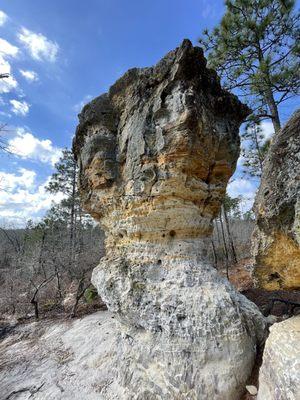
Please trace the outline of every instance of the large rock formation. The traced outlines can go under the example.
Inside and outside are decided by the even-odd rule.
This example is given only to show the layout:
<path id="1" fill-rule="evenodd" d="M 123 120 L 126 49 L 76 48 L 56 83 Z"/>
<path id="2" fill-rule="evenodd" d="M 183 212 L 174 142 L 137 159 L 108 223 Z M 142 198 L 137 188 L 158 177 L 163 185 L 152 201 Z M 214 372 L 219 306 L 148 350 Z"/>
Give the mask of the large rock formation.
<path id="1" fill-rule="evenodd" d="M 263 356 L 263 363 L 259 375 L 259 390 L 257 400 L 300 400 L 300 315 L 282 322 L 274 324 L 270 329 L 270 334 L 267 340 Z"/>
<path id="2" fill-rule="evenodd" d="M 249 111 L 236 97 L 223 90 L 214 71 L 208 70 L 202 51 L 185 40 L 180 47 L 169 53 L 153 68 L 131 69 L 112 86 L 109 92 L 97 98 L 82 109 L 74 143 L 74 150 L 80 166 L 80 189 L 84 206 L 104 227 L 106 234 L 106 255 L 94 271 L 92 280 L 109 309 L 117 314 L 121 339 L 118 348 L 118 380 L 123 388 L 122 399 L 151 400 L 193 400 L 230 400 L 239 399 L 254 362 L 257 345 L 263 337 L 264 320 L 255 305 L 238 293 L 206 260 L 213 220 L 219 211 L 228 180 L 234 171 L 239 152 L 239 126 Z"/>
<path id="3" fill-rule="evenodd" d="M 255 202 L 255 209 L 257 220 L 257 226 L 254 233 L 253 248 L 256 261 L 254 276 L 259 286 L 269 290 L 284 289 L 296 289 L 300 287 L 300 109 L 292 117 L 281 131 L 276 135 L 268 153 L 264 166 L 261 183 Z"/>

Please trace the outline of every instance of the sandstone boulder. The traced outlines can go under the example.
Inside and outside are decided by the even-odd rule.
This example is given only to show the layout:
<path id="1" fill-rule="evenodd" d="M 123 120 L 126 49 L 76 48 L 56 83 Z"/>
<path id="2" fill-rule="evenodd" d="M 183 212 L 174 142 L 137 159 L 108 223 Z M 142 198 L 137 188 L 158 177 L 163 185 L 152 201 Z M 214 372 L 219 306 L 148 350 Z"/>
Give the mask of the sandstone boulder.
<path id="1" fill-rule="evenodd" d="M 275 137 L 265 160 L 261 182 L 258 194 L 255 201 L 255 209 L 257 224 L 253 237 L 253 248 L 255 260 L 254 278 L 259 286 L 269 290 L 288 289 L 298 289 L 300 285 L 300 110 L 298 110 L 279 133 Z"/>
<path id="2" fill-rule="evenodd" d="M 263 363 L 259 375 L 259 388 L 257 400 L 296 400 L 300 399 L 300 315 L 273 325 L 270 329 L 270 334 L 267 340 L 263 356 Z"/>
<path id="3" fill-rule="evenodd" d="M 83 205 L 102 225 L 106 233 L 106 255 L 94 271 L 92 280 L 109 309 L 116 314 L 120 339 L 117 351 L 117 379 L 123 390 L 122 399 L 141 400 L 234 400 L 240 398 L 253 365 L 257 347 L 263 339 L 265 322 L 257 307 L 236 291 L 209 263 L 206 257 L 212 230 L 212 221 L 219 211 L 229 178 L 234 172 L 239 152 L 239 126 L 250 111 L 236 97 L 222 89 L 214 71 L 207 69 L 202 50 L 185 40 L 180 47 L 169 53 L 154 67 L 130 70 L 112 86 L 108 94 L 100 96 L 84 107 L 80 115 L 74 146 L 80 169 L 80 189 Z"/>

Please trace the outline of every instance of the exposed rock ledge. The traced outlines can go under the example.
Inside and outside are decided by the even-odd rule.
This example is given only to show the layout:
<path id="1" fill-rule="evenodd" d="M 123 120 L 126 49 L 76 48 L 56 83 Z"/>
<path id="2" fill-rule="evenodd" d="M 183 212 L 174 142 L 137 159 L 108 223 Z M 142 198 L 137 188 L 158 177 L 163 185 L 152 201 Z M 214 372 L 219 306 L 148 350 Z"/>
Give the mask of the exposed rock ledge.
<path id="1" fill-rule="evenodd" d="M 300 289 L 300 283 L 300 109 L 291 118 L 280 132 L 276 135 L 265 160 L 260 188 L 255 201 L 255 211 L 257 219 L 257 225 L 253 237 L 253 248 L 256 264 L 254 271 L 254 276 L 259 286 L 269 290 L 288 289 Z"/>
<path id="2" fill-rule="evenodd" d="M 115 372 L 113 368 L 117 338 L 114 320 L 109 312 L 101 311 L 78 320 L 56 321 L 43 321 L 17 326 L 0 344 L 0 400 L 25 400 L 29 399 L 40 400 L 102 400 L 107 397 L 112 400 L 118 399 L 118 388 L 115 382 Z"/>
<path id="3" fill-rule="evenodd" d="M 117 351 L 116 378 L 123 390 L 120 400 L 237 400 L 241 396 L 255 360 L 256 350 L 264 335 L 265 322 L 257 307 L 240 294 L 208 263 L 206 256 L 214 217 L 218 214 L 228 181 L 235 169 L 239 151 L 239 127 L 249 111 L 236 97 L 222 89 L 214 71 L 207 69 L 202 50 L 185 40 L 180 47 L 168 53 L 155 67 L 130 70 L 112 86 L 108 94 L 100 96 L 84 107 L 79 117 L 80 121 L 74 142 L 74 149 L 80 168 L 80 190 L 84 206 L 102 225 L 106 233 L 106 255 L 94 271 L 92 280 L 109 309 L 116 314 L 120 336 Z"/>

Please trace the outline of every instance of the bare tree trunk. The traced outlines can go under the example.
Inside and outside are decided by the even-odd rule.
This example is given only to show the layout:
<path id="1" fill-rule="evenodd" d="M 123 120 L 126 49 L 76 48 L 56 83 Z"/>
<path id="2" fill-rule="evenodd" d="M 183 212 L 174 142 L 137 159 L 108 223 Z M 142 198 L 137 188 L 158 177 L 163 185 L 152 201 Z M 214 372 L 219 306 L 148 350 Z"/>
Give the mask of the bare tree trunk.
<path id="1" fill-rule="evenodd" d="M 56 266 L 55 271 L 55 272 L 57 283 L 57 288 L 59 296 L 59 299 L 62 299 L 62 292 L 60 279 L 60 275 L 58 270 Z"/>
<path id="2" fill-rule="evenodd" d="M 272 121 L 275 132 L 276 134 L 281 128 L 280 118 L 279 116 L 278 107 L 275 101 L 272 89 L 272 86 L 270 78 L 270 73 L 268 69 L 266 72 L 265 70 L 264 76 L 266 84 L 263 95 L 266 102 L 269 108 L 272 117 Z M 265 64 L 264 66 L 265 62 L 263 52 L 261 48 L 260 40 L 261 39 L 257 38 L 257 45 L 259 65 L 262 71 L 263 69 L 264 71 Z"/>
<path id="3" fill-rule="evenodd" d="M 225 209 L 224 205 L 222 205 L 222 209 L 223 213 L 228 236 L 229 242 L 231 249 L 233 260 L 236 264 L 237 262 L 237 257 L 233 241 L 232 235 L 230 229 L 227 213 Z"/>
<path id="4" fill-rule="evenodd" d="M 40 251 L 38 261 L 38 266 L 42 269 L 45 280 L 46 278 L 46 272 L 44 268 L 44 261 L 43 257 L 44 249 L 46 234 L 45 230 L 44 229 L 42 235 Z"/>
<path id="5" fill-rule="evenodd" d="M 30 303 L 34 306 L 35 319 L 39 319 L 39 311 L 37 297 L 39 290 L 41 286 L 41 284 L 38 288 L 37 286 L 36 289 L 32 298 L 31 299 Z"/>
<path id="6" fill-rule="evenodd" d="M 217 233 L 219 248 L 222 249 L 223 255 L 224 255 L 224 259 L 226 259 L 226 254 L 224 249 L 224 245 L 223 247 L 221 237 L 218 221 L 218 220 L 216 217 L 215 224 Z"/>
<path id="7" fill-rule="evenodd" d="M 87 284 L 89 285 L 84 286 L 84 277 L 82 277 L 79 282 L 77 289 L 75 302 L 72 308 L 71 315 L 70 313 L 70 318 L 75 318 L 76 316 L 77 308 L 80 300 L 84 294 L 86 290 L 90 285 L 91 287 L 91 283 Z"/>
<path id="8" fill-rule="evenodd" d="M 226 241 L 224 227 L 222 219 L 222 216 L 220 212 L 220 217 L 221 229 L 223 241 L 225 255 L 226 261 L 226 274 L 228 281 L 229 279 L 229 256 Z"/>
<path id="9" fill-rule="evenodd" d="M 271 113 L 272 117 L 272 121 L 275 133 L 279 133 L 277 132 L 281 129 L 281 125 L 279 115 L 278 108 L 275 101 L 272 91 L 270 87 L 269 86 L 266 90 L 265 99 L 267 103 Z"/>
<path id="10" fill-rule="evenodd" d="M 39 315 L 38 300 L 37 301 L 39 290 L 43 287 L 48 283 L 54 278 L 55 274 L 53 276 L 52 274 L 49 278 L 45 279 L 44 280 L 39 286 L 35 286 L 36 285 L 32 282 L 33 286 L 34 284 L 35 290 L 35 291 L 30 301 L 30 303 L 34 306 L 35 318 L 38 319 L 39 319 Z"/>
<path id="11" fill-rule="evenodd" d="M 84 292 L 82 291 L 84 280 L 83 276 L 79 281 L 77 289 L 76 294 L 75 302 L 72 308 L 71 315 L 70 313 L 70 318 L 74 318 L 76 315 L 76 313 L 79 301 Z"/>
<path id="12" fill-rule="evenodd" d="M 12 315 L 14 315 L 16 311 L 15 298 L 16 296 L 14 294 L 14 283 L 13 279 L 11 279 L 10 290 L 11 295 L 10 295 L 12 310 Z"/>
<path id="13" fill-rule="evenodd" d="M 214 261 L 214 265 L 216 269 L 218 269 L 217 256 L 215 247 L 213 238 L 211 241 L 211 242 L 213 253 Z"/>
<path id="14" fill-rule="evenodd" d="M 71 315 L 70 313 L 70 318 L 75 318 L 76 316 L 78 304 L 81 297 L 77 297 L 76 295 L 76 299 L 74 304 L 72 308 Z"/>
<path id="15" fill-rule="evenodd" d="M 39 312 L 38 305 L 38 301 L 33 297 L 30 302 L 31 302 L 31 303 L 34 307 L 35 319 L 39 319 Z"/>

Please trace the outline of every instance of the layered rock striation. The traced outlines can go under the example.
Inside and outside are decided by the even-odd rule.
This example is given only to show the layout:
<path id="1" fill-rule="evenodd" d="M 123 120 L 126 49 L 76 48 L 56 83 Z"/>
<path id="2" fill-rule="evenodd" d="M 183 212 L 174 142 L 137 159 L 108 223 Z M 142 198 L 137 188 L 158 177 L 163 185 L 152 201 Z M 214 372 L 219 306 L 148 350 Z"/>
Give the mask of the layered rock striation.
<path id="1" fill-rule="evenodd" d="M 100 221 L 106 233 L 106 255 L 94 271 L 92 280 L 109 309 L 116 313 L 120 335 L 118 350 L 118 381 L 123 389 L 122 399 L 150 400 L 199 399 L 230 400 L 239 399 L 255 360 L 256 350 L 264 335 L 264 320 L 255 305 L 237 292 L 206 260 L 214 216 L 218 214 L 228 181 L 235 169 L 239 151 L 239 127 L 249 111 L 236 97 L 223 90 L 214 71 L 207 69 L 202 50 L 185 40 L 180 47 L 169 53 L 153 68 L 131 69 L 111 87 L 108 93 L 97 98 L 83 108 L 73 144 L 80 168 L 80 188 L 83 205 L 96 220 Z"/>
<path id="2" fill-rule="evenodd" d="M 300 283 L 300 111 L 299 109 L 275 137 L 268 153 L 264 166 L 261 183 L 255 202 L 255 211 L 257 219 L 257 225 L 253 237 L 253 248 L 256 261 L 254 275 L 258 285 L 269 290 L 286 289 L 300 289 Z"/>

